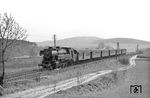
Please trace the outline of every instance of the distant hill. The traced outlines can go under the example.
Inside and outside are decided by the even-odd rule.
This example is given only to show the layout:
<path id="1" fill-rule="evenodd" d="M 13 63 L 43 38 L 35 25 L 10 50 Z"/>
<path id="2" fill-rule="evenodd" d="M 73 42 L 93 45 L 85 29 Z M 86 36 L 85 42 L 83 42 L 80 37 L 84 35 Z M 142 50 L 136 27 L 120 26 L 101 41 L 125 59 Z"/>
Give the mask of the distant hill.
<path id="1" fill-rule="evenodd" d="M 71 37 L 73 38 L 68 38 L 60 40 L 57 41 L 57 46 L 65 46 L 77 48 L 89 48 L 96 47 L 94 46 L 98 44 L 97 43 L 95 44 L 92 43 L 99 40 L 103 40 L 103 39 L 96 37 Z M 43 42 L 37 42 L 38 47 L 39 46 L 44 46 L 42 47 L 49 46 L 53 46 L 53 41 L 45 41 Z"/>
<path id="2" fill-rule="evenodd" d="M 120 48 L 126 48 L 129 52 L 137 50 L 136 49 L 137 44 L 139 44 L 139 48 L 141 49 L 146 48 L 150 48 L 150 42 L 141 40 L 134 39 L 128 38 L 118 38 L 104 39 L 96 37 L 71 37 L 73 38 L 68 38 L 60 40 L 57 41 L 57 46 L 65 46 L 72 47 L 78 49 L 87 48 L 108 49 L 116 49 L 117 45 L 116 44 L 118 41 L 120 44 Z M 24 56 L 28 55 L 26 56 L 38 55 L 40 50 L 44 49 L 47 46 L 53 46 L 53 41 L 48 41 L 40 42 L 36 43 L 27 41 L 22 41 L 18 40 L 16 44 L 12 47 L 8 49 L 8 52 L 7 52 L 10 57 L 15 57 Z"/>
<path id="3" fill-rule="evenodd" d="M 145 48 L 146 48 L 150 47 L 150 42 L 149 41 L 145 41 L 136 39 L 128 38 L 110 38 L 112 39 L 107 39 L 96 41 L 92 44 L 96 44 L 97 42 L 97 44 L 102 42 L 106 44 L 104 45 L 112 46 L 110 47 L 116 48 L 117 46 L 117 42 L 121 43 L 120 44 L 120 48 L 125 48 L 130 52 L 135 51 L 137 47 L 137 43 L 138 44 L 140 49 Z"/>
<path id="4" fill-rule="evenodd" d="M 57 46 L 67 46 L 75 48 L 80 48 L 78 49 L 85 48 L 95 48 L 104 49 L 110 47 L 110 49 L 112 48 L 116 49 L 117 45 L 116 44 L 118 41 L 120 44 L 120 48 L 125 48 L 129 50 L 127 51 L 135 51 L 136 49 L 137 43 L 139 46 L 139 48 L 145 48 L 150 47 L 150 42 L 136 39 L 128 38 L 118 38 L 104 39 L 96 37 L 71 37 L 73 38 L 68 38 L 60 40 L 57 41 Z M 53 46 L 53 41 L 46 41 L 42 42 L 38 42 L 37 45 L 40 46 L 44 47 L 47 46 Z"/>
<path id="5" fill-rule="evenodd" d="M 103 42 L 106 43 L 117 43 L 118 42 L 124 44 L 140 44 L 149 45 L 150 43 L 150 42 L 136 39 L 128 38 L 112 38 L 110 39 L 104 39 Z M 99 41 L 95 41 L 95 43 L 98 43 L 102 41 L 100 39 Z"/>

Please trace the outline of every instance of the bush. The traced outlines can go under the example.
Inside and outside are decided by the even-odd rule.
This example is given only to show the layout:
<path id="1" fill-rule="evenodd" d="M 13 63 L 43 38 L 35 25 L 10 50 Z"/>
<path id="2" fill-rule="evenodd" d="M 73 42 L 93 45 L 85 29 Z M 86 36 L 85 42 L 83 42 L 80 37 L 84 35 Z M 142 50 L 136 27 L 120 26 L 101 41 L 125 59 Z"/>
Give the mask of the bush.
<path id="1" fill-rule="evenodd" d="M 129 58 L 127 57 L 122 57 L 118 59 L 119 62 L 124 65 L 128 65 L 129 63 Z"/>

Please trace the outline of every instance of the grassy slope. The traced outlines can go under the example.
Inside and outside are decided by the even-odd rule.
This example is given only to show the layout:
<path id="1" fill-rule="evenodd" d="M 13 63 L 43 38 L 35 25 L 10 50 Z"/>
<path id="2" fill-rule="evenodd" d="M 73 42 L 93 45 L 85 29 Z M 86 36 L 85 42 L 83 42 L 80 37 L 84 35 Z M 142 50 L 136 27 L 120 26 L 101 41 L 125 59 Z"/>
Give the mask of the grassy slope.
<path id="1" fill-rule="evenodd" d="M 61 96 L 65 96 L 65 98 L 79 98 L 94 97 L 100 97 L 101 95 L 100 91 L 101 92 L 103 92 L 108 90 L 109 89 L 113 89 L 113 88 L 122 84 L 123 84 L 124 81 L 126 81 L 127 73 L 127 71 L 122 71 L 118 72 L 113 72 L 109 74 L 107 74 L 98 78 L 99 79 L 96 79 L 85 84 L 77 86 L 78 87 L 72 87 L 72 88 L 65 91 L 61 91 L 56 94 L 55 94 L 57 98 L 58 95 L 58 98 L 61 98 Z"/>
<path id="2" fill-rule="evenodd" d="M 36 44 L 36 43 L 25 41 L 18 40 L 17 42 L 16 40 L 16 44 L 15 42 L 11 47 L 7 48 L 6 57 L 6 58 L 10 57 L 8 58 L 22 56 L 26 55 L 30 55 L 31 51 L 30 53 L 31 49 L 33 49 L 35 53 L 36 56 L 37 54 L 37 52 L 38 48 Z"/>
<path id="3" fill-rule="evenodd" d="M 124 83 L 125 84 L 120 87 L 117 87 L 119 88 L 113 90 L 106 93 L 104 93 L 101 95 L 107 98 L 122 98 L 120 97 L 125 98 L 150 98 L 150 93 L 149 95 L 150 87 L 150 83 L 149 78 L 150 72 L 149 68 L 150 69 L 149 65 L 150 63 L 149 61 L 139 61 L 135 62 L 137 63 L 136 67 L 135 67 L 130 70 L 129 71 L 129 77 L 128 81 Z M 142 85 L 143 91 L 143 93 L 141 94 L 131 94 L 129 93 L 129 89 L 130 85 L 137 85 L 135 84 L 140 85 Z M 109 97 L 108 95 L 109 93 Z"/>
<path id="4" fill-rule="evenodd" d="M 119 77 L 117 80 L 117 82 L 114 81 L 114 78 L 112 78 L 112 74 L 107 75 L 103 77 L 99 78 L 99 80 L 95 80 L 94 82 L 89 83 L 86 85 L 81 86 L 77 88 L 72 88 L 72 93 L 69 89 L 68 92 L 60 92 L 60 93 L 56 95 L 56 98 L 91 98 L 150 98 L 150 93 L 149 95 L 150 87 L 150 83 L 149 78 L 150 72 L 149 68 L 150 69 L 149 65 L 150 63 L 149 61 L 143 61 L 139 60 L 141 61 L 136 61 L 136 65 L 137 64 L 134 68 L 128 70 L 127 72 L 123 73 L 118 73 Z M 143 90 L 141 94 L 130 94 L 130 85 L 142 85 L 142 90 Z M 106 88 L 108 87 L 111 87 L 111 89 Z M 111 85 L 114 84 L 115 84 L 115 86 Z M 102 81 L 106 80 L 105 81 L 105 82 Z M 109 80 L 110 82 L 107 81 Z M 101 90 L 104 89 L 106 90 Z M 106 85 L 107 83 L 107 87 Z M 74 95 L 71 95 L 72 94 Z"/>

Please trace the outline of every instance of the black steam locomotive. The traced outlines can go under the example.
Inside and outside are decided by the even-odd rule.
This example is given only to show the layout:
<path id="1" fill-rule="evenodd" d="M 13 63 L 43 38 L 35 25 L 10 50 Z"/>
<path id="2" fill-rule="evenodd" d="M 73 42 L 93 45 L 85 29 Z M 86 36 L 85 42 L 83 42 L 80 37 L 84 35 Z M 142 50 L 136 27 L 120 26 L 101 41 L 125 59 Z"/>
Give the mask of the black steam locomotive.
<path id="1" fill-rule="evenodd" d="M 42 64 L 39 64 L 39 66 L 42 66 L 44 68 L 54 69 L 59 68 L 63 68 L 69 66 L 67 65 L 72 65 L 74 63 L 78 61 L 78 54 L 79 54 L 75 49 L 68 47 L 58 47 L 54 48 L 52 47 L 47 48 L 49 49 L 45 49 L 41 51 L 40 52 L 40 56 L 44 55 L 43 56 Z"/>
<path id="2" fill-rule="evenodd" d="M 87 50 L 78 51 L 70 47 L 60 47 L 52 48 L 54 47 L 50 47 L 41 51 L 40 52 L 40 56 L 43 56 L 43 59 L 41 64 L 38 65 L 41 66 L 44 68 L 50 69 L 63 68 L 68 66 L 73 65 L 81 61 L 86 60 L 91 60 L 97 58 L 104 58 L 114 56 L 125 54 L 126 54 L 126 49 L 109 50 L 96 50 L 90 51 L 92 50 L 87 51 Z"/>

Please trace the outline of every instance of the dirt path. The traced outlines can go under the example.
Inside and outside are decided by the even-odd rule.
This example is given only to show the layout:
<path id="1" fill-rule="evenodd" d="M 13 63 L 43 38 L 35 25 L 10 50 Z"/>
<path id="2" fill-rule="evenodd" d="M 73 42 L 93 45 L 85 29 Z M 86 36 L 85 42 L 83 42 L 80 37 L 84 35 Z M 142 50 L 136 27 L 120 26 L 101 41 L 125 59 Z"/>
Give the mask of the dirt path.
<path id="1" fill-rule="evenodd" d="M 129 76 L 128 80 L 124 83 L 123 84 L 122 86 L 112 90 L 107 91 L 102 93 L 101 96 L 97 97 L 100 98 L 150 98 L 150 92 L 149 94 L 150 90 L 150 58 L 149 60 L 147 59 L 137 59 L 136 62 L 136 66 L 133 68 L 128 70 L 129 74 Z M 142 85 L 142 93 L 134 94 L 135 93 L 130 93 L 130 85 Z"/>

